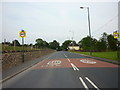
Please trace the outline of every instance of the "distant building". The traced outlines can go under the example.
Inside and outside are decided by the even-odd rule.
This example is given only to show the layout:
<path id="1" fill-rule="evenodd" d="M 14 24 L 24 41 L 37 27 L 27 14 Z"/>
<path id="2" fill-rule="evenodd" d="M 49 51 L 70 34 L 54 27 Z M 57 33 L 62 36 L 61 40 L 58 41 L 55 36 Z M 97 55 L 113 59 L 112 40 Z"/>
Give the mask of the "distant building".
<path id="1" fill-rule="evenodd" d="M 68 45 L 68 50 L 77 50 L 75 51 L 80 50 L 80 46 L 77 44 L 70 43 L 69 47 Z"/>
<path id="2" fill-rule="evenodd" d="M 68 50 L 80 50 L 80 47 L 78 46 L 68 46 Z"/>

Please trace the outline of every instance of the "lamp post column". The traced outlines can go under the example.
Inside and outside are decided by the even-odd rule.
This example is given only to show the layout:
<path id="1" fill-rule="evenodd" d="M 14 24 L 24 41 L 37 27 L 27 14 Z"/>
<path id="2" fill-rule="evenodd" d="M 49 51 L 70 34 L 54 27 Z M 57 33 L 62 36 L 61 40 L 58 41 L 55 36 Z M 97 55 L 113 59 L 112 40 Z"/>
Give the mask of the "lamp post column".
<path id="1" fill-rule="evenodd" d="M 89 32 L 90 39 L 92 39 L 91 37 L 91 33 L 90 20 L 90 16 L 89 11 L 89 7 L 87 7 L 88 15 L 88 20 Z M 92 41 L 90 41 L 90 55 L 92 55 Z"/>

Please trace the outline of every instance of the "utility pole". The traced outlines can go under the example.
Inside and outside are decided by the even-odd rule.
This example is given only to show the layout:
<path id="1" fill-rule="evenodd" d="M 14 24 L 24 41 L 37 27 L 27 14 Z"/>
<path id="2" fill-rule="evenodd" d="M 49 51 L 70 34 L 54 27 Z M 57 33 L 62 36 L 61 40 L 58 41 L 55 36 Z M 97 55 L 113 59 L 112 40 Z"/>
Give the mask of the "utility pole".
<path id="1" fill-rule="evenodd" d="M 70 31 L 73 35 L 71 39 L 72 39 L 72 44 L 71 42 L 72 46 L 72 51 L 74 48 L 73 49 L 74 45 L 73 40 L 74 36 L 74 32 L 72 31 Z"/>
<path id="2" fill-rule="evenodd" d="M 89 11 L 89 7 L 80 7 L 80 9 L 82 9 L 87 8 L 88 14 L 88 23 L 89 33 L 90 39 L 92 39 L 91 35 L 91 31 L 90 22 L 90 16 Z M 92 41 L 90 41 L 90 55 L 92 55 Z"/>

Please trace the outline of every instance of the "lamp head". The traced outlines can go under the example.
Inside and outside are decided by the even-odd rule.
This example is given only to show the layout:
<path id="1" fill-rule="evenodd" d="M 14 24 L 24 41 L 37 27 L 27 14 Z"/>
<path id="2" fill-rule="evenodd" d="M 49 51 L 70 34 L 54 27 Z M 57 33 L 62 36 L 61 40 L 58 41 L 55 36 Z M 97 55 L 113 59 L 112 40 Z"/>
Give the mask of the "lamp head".
<path id="1" fill-rule="evenodd" d="M 80 9 L 83 9 L 85 7 L 80 7 Z"/>

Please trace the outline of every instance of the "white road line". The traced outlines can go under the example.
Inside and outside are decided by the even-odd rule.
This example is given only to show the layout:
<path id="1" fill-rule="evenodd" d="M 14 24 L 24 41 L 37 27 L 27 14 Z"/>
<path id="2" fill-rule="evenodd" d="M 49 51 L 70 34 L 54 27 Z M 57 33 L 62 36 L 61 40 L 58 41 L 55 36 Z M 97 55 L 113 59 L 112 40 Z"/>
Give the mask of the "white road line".
<path id="1" fill-rule="evenodd" d="M 85 77 L 94 87 L 95 88 L 98 90 L 100 90 L 91 80 L 87 77 Z"/>
<path id="2" fill-rule="evenodd" d="M 79 72 L 79 70 L 74 64 L 70 63 L 71 65 L 75 71 L 78 70 Z M 67 57 L 64 53 L 64 55 L 67 59 L 69 62 L 71 62 L 69 58 L 67 58 Z"/>
<path id="3" fill-rule="evenodd" d="M 79 69 L 72 63 L 70 63 L 74 70 L 74 67 L 76 71 L 77 69 L 79 72 Z"/>
<path id="4" fill-rule="evenodd" d="M 81 77 L 79 77 L 79 78 L 86 90 L 90 90 L 89 89 Z"/>
<path id="5" fill-rule="evenodd" d="M 70 63 L 74 70 L 76 70 L 76 68 L 72 65 L 74 64 Z"/>
<path id="6" fill-rule="evenodd" d="M 67 59 L 69 62 L 71 61 L 67 58 Z"/>
<path id="7" fill-rule="evenodd" d="M 76 72 L 76 68 L 75 67 L 71 67 L 75 70 Z"/>
<path id="8" fill-rule="evenodd" d="M 70 60 L 64 53 L 64 55 L 67 59 L 70 63 Z"/>
<path id="9" fill-rule="evenodd" d="M 64 55 L 66 58 L 68 57 L 64 54 Z"/>

